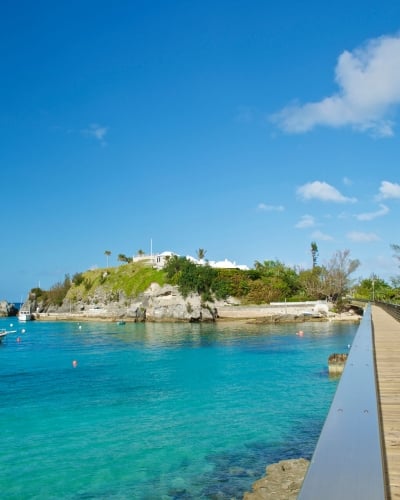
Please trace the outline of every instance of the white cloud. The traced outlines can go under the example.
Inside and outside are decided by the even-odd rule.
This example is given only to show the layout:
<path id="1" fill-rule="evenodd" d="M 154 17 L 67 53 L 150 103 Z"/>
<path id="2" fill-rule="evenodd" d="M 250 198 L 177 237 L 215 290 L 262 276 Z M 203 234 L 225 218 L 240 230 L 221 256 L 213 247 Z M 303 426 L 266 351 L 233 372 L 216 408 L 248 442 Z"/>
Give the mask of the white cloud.
<path id="1" fill-rule="evenodd" d="M 297 194 L 304 200 L 317 199 L 321 201 L 327 201 L 340 203 L 353 202 L 358 201 L 354 198 L 349 198 L 342 195 L 337 189 L 330 185 L 325 182 L 316 181 L 309 183 L 307 183 L 297 189 Z"/>
<path id="2" fill-rule="evenodd" d="M 366 243 L 375 241 L 379 241 L 380 238 L 374 233 L 357 232 L 355 231 L 347 233 L 347 238 L 352 241 L 355 242 Z"/>
<path id="3" fill-rule="evenodd" d="M 400 184 L 388 182 L 389 181 L 382 181 L 379 189 L 379 193 L 376 197 L 378 200 L 394 198 L 400 198 Z"/>
<path id="4" fill-rule="evenodd" d="M 320 231 L 314 231 L 312 234 L 312 238 L 316 239 L 317 240 L 329 241 L 333 241 L 334 238 L 331 236 Z"/>
<path id="5" fill-rule="evenodd" d="M 380 208 L 380 209 L 374 212 L 364 213 L 356 215 L 356 218 L 361 221 L 369 221 L 375 219 L 375 218 L 383 216 L 389 213 L 389 208 L 381 203 Z"/>
<path id="6" fill-rule="evenodd" d="M 294 104 L 286 107 L 270 118 L 283 130 L 292 133 L 304 133 L 319 125 L 335 127 L 351 126 L 358 131 L 368 131 L 377 136 L 393 136 L 393 124 L 390 120 L 390 116 L 394 109 L 400 102 L 400 35 L 394 36 L 383 36 L 369 41 L 352 52 L 346 50 L 339 56 L 335 71 L 335 79 L 338 86 L 338 92 L 319 101 L 302 104 Z"/>
<path id="7" fill-rule="evenodd" d="M 108 131 L 108 127 L 101 126 L 97 124 L 92 124 L 86 129 L 82 130 L 83 135 L 91 137 L 93 137 L 97 140 L 103 145 L 107 144 L 105 143 L 105 137 Z"/>
<path id="8" fill-rule="evenodd" d="M 313 216 L 309 215 L 303 215 L 300 220 L 295 226 L 295 227 L 300 229 L 309 228 L 315 226 L 315 219 Z"/>
<path id="9" fill-rule="evenodd" d="M 284 207 L 281 205 L 268 205 L 263 203 L 259 203 L 257 207 L 258 210 L 263 211 L 284 211 Z"/>

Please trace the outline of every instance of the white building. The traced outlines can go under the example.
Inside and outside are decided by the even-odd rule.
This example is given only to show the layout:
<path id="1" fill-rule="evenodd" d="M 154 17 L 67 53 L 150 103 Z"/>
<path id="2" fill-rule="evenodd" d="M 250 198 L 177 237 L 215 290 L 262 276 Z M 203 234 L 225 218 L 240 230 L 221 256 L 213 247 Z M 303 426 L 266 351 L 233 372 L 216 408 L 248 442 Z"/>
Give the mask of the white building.
<path id="1" fill-rule="evenodd" d="M 142 255 L 133 257 L 132 262 L 145 262 L 157 269 L 163 269 L 167 263 L 169 259 L 175 256 L 180 257 L 180 255 L 174 252 L 170 251 L 165 251 L 159 254 L 151 255 Z M 187 254 L 186 259 L 198 265 L 208 265 L 211 267 L 219 269 L 232 269 L 249 270 L 249 266 L 245 265 L 236 264 L 236 262 L 225 259 L 221 261 L 209 261 L 202 259 L 197 259 Z"/>
<path id="2" fill-rule="evenodd" d="M 153 257 L 153 266 L 157 269 L 163 269 L 166 264 L 171 257 L 175 256 L 179 257 L 179 255 L 171 251 L 164 251 L 163 253 L 157 254 Z"/>
<path id="3" fill-rule="evenodd" d="M 249 267 L 246 265 L 240 265 L 225 258 L 223 261 L 209 261 L 202 259 L 197 259 L 193 256 L 187 255 L 186 259 L 198 265 L 209 265 L 210 267 L 222 269 L 232 269 L 249 270 Z M 154 265 L 157 269 L 162 269 L 170 258 L 173 256 L 179 256 L 178 254 L 168 251 L 162 253 L 155 256 Z"/>
<path id="4" fill-rule="evenodd" d="M 233 262 L 225 258 L 223 261 L 209 261 L 209 265 L 214 268 L 232 269 L 249 270 L 249 267 L 246 265 L 240 265 L 233 261 Z"/>

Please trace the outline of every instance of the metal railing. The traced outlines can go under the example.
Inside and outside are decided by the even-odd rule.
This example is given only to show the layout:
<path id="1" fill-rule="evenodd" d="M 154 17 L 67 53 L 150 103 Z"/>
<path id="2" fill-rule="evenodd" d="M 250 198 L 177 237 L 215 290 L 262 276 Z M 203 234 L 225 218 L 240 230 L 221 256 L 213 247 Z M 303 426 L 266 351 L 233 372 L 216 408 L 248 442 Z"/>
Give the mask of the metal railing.
<path id="1" fill-rule="evenodd" d="M 374 304 L 381 308 L 385 311 L 395 319 L 400 322 L 400 305 L 398 304 L 387 302 L 376 300 L 374 300 L 370 302 L 370 303 Z M 350 302 L 351 303 L 359 305 L 363 304 L 367 304 L 369 301 L 365 299 L 351 299 Z"/>
<path id="2" fill-rule="evenodd" d="M 376 500 L 385 499 L 385 481 L 378 404 L 371 317 L 371 308 L 368 303 L 353 342 L 327 418 L 325 422 L 299 495 L 298 500 Z"/>

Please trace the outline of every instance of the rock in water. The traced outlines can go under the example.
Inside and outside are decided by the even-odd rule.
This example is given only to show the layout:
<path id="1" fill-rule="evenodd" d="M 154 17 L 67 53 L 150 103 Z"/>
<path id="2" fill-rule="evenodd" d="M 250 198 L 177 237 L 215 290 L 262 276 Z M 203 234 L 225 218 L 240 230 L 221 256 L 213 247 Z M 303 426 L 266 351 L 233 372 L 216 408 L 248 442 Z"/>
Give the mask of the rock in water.
<path id="1" fill-rule="evenodd" d="M 348 355 L 349 354 L 343 353 L 334 353 L 329 356 L 328 361 L 328 367 L 329 375 L 332 376 L 337 376 L 342 374 Z"/>
<path id="2" fill-rule="evenodd" d="M 244 493 L 243 500 L 295 500 L 299 493 L 307 470 L 309 465 L 309 461 L 303 458 L 298 459 L 284 460 L 266 467 L 266 475 L 253 484 L 253 491 Z"/>

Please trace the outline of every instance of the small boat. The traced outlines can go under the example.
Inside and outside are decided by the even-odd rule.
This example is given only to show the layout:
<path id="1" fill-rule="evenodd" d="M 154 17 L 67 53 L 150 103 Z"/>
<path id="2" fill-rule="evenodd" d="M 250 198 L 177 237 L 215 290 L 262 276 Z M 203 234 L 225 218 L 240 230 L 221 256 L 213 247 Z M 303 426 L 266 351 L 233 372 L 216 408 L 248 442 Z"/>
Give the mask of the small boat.
<path id="1" fill-rule="evenodd" d="M 4 329 L 1 329 L 0 332 L 0 343 L 2 343 L 3 339 L 5 339 L 7 335 L 12 333 L 16 333 L 16 330 L 10 330 L 8 331 Z"/>
<path id="2" fill-rule="evenodd" d="M 25 303 L 20 309 L 18 313 L 18 319 L 21 321 L 29 321 L 32 319 L 32 315 L 29 307 L 27 307 L 26 308 Z"/>

